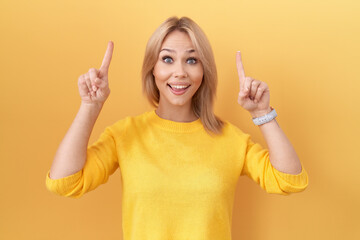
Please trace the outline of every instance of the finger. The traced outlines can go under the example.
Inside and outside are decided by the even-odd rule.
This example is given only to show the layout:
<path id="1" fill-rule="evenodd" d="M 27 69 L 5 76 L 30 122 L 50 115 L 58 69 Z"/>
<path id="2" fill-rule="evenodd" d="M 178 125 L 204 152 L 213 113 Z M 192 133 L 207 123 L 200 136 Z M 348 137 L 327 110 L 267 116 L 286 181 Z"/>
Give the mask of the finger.
<path id="1" fill-rule="evenodd" d="M 240 91 L 238 97 L 238 102 L 240 105 L 244 105 L 243 104 L 249 96 L 250 92 L 250 88 L 252 80 L 252 78 L 250 77 L 246 77 L 243 84 L 245 86 L 241 88 L 240 87 Z"/>
<path id="2" fill-rule="evenodd" d="M 93 91 L 95 91 L 95 92 L 99 89 L 101 88 L 103 82 L 104 82 L 106 81 L 102 81 L 98 78 L 96 78 L 94 82 L 91 84 L 93 84 L 92 87 Z"/>
<path id="3" fill-rule="evenodd" d="M 240 91 L 238 95 L 238 103 L 242 105 L 244 101 L 248 98 L 248 93 L 244 92 L 245 91 Z"/>
<path id="4" fill-rule="evenodd" d="M 95 86 L 98 88 L 105 88 L 107 84 L 106 82 L 101 80 L 102 79 L 97 78 L 95 81 Z"/>
<path id="5" fill-rule="evenodd" d="M 84 79 L 86 84 L 88 88 L 89 93 L 93 92 L 92 91 L 91 83 L 90 78 L 88 73 L 87 73 L 85 74 L 84 75 Z"/>
<path id="6" fill-rule="evenodd" d="M 79 88 L 80 87 L 82 91 L 87 92 L 89 91 L 87 90 L 89 90 L 83 75 L 81 75 L 78 80 L 79 84 Z"/>
<path id="7" fill-rule="evenodd" d="M 98 78 L 96 78 L 94 82 L 94 85 L 97 87 L 99 87 L 102 81 Z"/>
<path id="8" fill-rule="evenodd" d="M 90 76 L 91 89 L 96 92 L 97 90 L 97 88 L 95 84 L 95 80 L 97 79 L 98 71 L 98 70 L 94 68 L 90 68 L 92 69 L 89 69 L 89 78 Z"/>
<path id="9" fill-rule="evenodd" d="M 112 41 L 109 41 L 108 44 L 106 52 L 102 62 L 102 64 L 100 68 L 100 72 L 105 75 L 108 73 L 109 66 L 112 58 L 113 50 L 114 45 Z"/>
<path id="10" fill-rule="evenodd" d="M 250 99 L 253 100 L 255 99 L 256 94 L 258 90 L 258 88 L 261 82 L 259 80 L 255 80 L 255 78 L 252 82 L 251 86 Z"/>
<path id="11" fill-rule="evenodd" d="M 245 77 L 245 80 L 243 86 L 244 84 L 244 91 L 249 94 L 251 93 L 251 87 L 253 80 L 251 77 Z"/>
<path id="12" fill-rule="evenodd" d="M 255 102 L 258 103 L 260 101 L 263 94 L 268 88 L 266 83 L 262 82 L 258 88 L 256 94 L 255 98 Z"/>
<path id="13" fill-rule="evenodd" d="M 90 80 L 92 84 L 93 85 L 94 85 L 95 81 L 98 76 L 98 70 L 94 68 L 90 68 L 88 72 L 89 74 Z"/>
<path id="14" fill-rule="evenodd" d="M 239 50 L 236 54 L 236 62 L 237 68 L 240 84 L 240 88 L 242 88 L 244 86 L 245 76 L 244 68 L 242 62 L 241 53 Z"/>

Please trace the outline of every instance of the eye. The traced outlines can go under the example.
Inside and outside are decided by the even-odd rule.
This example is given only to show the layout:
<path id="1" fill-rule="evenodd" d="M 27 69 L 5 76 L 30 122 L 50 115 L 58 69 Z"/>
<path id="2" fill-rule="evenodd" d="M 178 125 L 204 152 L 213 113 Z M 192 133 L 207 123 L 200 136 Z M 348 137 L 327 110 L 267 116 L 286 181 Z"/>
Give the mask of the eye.
<path id="1" fill-rule="evenodd" d="M 162 60 L 166 63 L 172 63 L 173 61 L 173 59 L 169 56 L 166 56 L 162 57 Z"/>
<path id="2" fill-rule="evenodd" d="M 193 58 L 188 58 L 187 61 L 187 63 L 192 64 L 196 64 L 197 63 L 197 59 L 192 57 Z"/>

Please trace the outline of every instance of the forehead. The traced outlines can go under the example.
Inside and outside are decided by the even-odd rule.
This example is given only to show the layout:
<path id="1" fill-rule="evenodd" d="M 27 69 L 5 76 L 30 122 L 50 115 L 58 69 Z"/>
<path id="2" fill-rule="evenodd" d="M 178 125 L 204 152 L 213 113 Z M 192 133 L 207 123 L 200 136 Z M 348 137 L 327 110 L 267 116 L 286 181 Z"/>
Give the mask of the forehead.
<path id="1" fill-rule="evenodd" d="M 175 30 L 167 35 L 162 44 L 162 47 L 160 48 L 168 48 L 176 50 L 185 50 L 194 49 L 193 43 L 187 33 L 179 31 L 180 30 Z"/>

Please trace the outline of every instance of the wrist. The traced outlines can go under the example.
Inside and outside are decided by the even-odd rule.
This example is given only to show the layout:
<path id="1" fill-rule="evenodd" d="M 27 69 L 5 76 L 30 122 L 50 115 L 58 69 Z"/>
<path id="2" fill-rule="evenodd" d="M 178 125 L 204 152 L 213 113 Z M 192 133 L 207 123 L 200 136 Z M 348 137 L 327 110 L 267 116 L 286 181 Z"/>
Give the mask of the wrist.
<path id="1" fill-rule="evenodd" d="M 255 111 L 254 112 L 250 112 L 250 113 L 252 117 L 253 118 L 257 118 L 265 115 L 269 113 L 273 110 L 273 108 L 269 106 L 267 109 Z"/>
<path id="2" fill-rule="evenodd" d="M 91 113 L 98 114 L 101 110 L 103 106 L 103 103 L 91 103 L 81 102 L 80 109 L 82 109 L 84 111 Z"/>
<path id="3" fill-rule="evenodd" d="M 270 108 L 270 112 L 267 113 L 263 115 L 257 117 L 253 117 L 253 120 L 254 124 L 259 126 L 272 121 L 277 117 L 277 114 L 275 110 L 271 106 Z"/>

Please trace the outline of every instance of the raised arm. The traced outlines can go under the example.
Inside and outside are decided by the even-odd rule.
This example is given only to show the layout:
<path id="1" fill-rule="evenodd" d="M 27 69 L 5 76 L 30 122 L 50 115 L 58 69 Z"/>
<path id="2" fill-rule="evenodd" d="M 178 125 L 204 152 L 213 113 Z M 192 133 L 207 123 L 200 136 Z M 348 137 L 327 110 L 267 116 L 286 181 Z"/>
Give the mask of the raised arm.
<path id="1" fill-rule="evenodd" d="M 271 164 L 278 170 L 285 173 L 293 174 L 297 174 L 301 173 L 302 169 L 300 161 L 292 145 L 274 118 L 272 121 L 259 126 L 260 129 L 268 146 L 270 159 Z M 240 90 L 238 98 L 238 103 L 251 114 L 252 118 L 263 116 L 271 111 L 270 104 L 270 95 L 268 85 L 264 82 L 254 79 L 250 77 L 246 77 L 243 66 L 240 52 L 237 52 L 236 57 L 236 61 L 240 84 Z"/>
<path id="2" fill-rule="evenodd" d="M 86 73 L 82 75 L 78 78 L 78 86 L 81 99 L 81 104 L 78 112 L 74 120 L 58 148 L 50 170 L 50 179 L 57 179 L 71 175 L 81 170 L 86 162 L 87 147 L 90 136 L 95 123 L 104 103 L 110 94 L 110 90 L 108 84 L 108 72 L 113 52 L 114 45 L 112 41 L 109 41 L 105 55 L 103 59 L 101 67 L 98 69 L 92 68 Z"/>

